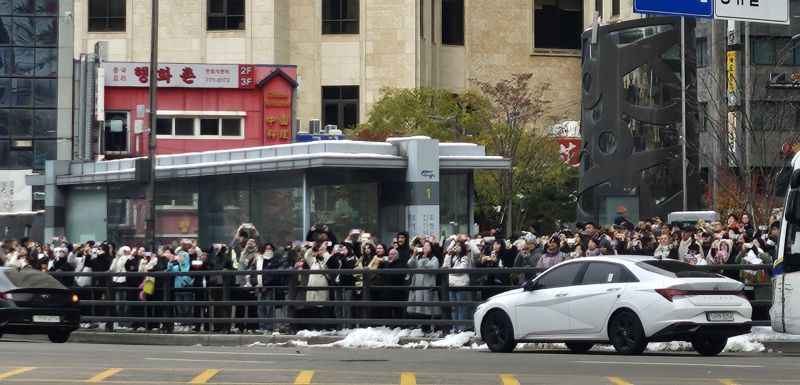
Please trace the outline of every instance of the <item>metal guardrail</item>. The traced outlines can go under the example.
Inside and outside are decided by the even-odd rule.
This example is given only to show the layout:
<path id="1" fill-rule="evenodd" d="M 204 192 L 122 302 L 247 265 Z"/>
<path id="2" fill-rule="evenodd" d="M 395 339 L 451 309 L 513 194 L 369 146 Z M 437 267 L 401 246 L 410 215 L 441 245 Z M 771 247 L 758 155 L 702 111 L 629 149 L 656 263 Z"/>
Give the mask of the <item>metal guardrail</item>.
<path id="1" fill-rule="evenodd" d="M 61 278 L 91 277 L 94 285 L 102 282 L 103 286 L 71 287 L 81 295 L 82 323 L 106 322 L 108 328 L 114 323 L 128 323 L 144 325 L 160 324 L 169 331 L 173 323 L 192 324 L 207 329 L 228 329 L 229 325 L 270 324 L 293 330 L 311 327 L 332 328 L 378 326 L 423 326 L 447 328 L 458 326 L 472 328 L 472 320 L 451 320 L 451 309 L 455 307 L 468 307 L 469 319 L 475 307 L 491 295 L 521 287 L 517 284 L 493 285 L 477 285 L 478 277 L 496 276 L 505 282 L 518 282 L 520 276 L 534 276 L 543 270 L 530 268 L 401 269 L 314 270 L 266 270 L 256 273 L 266 278 L 282 277 L 286 284 L 278 286 L 266 286 L 261 290 L 272 291 L 279 299 L 259 300 L 252 294 L 256 289 L 237 286 L 235 282 L 237 276 L 257 275 L 253 272 L 228 270 L 216 271 L 199 270 L 186 272 L 51 272 L 52 277 Z M 434 275 L 438 280 L 436 286 L 376 285 L 370 278 L 378 276 L 412 276 L 416 274 Z M 344 276 L 362 276 L 361 285 L 342 286 L 336 285 L 313 287 L 301 285 L 301 280 L 312 275 Z M 141 288 L 114 284 L 112 277 L 124 277 L 136 280 L 152 277 L 157 281 L 155 293 L 138 301 Z M 197 278 L 222 278 L 222 284 L 202 287 L 173 288 L 173 279 L 178 276 L 189 276 Z M 713 271 L 772 270 L 772 265 L 712 265 L 699 267 L 704 270 Z M 430 291 L 438 294 L 438 301 L 408 301 L 408 293 L 420 290 Z M 471 284 L 465 287 L 450 287 L 448 278 L 450 274 L 469 275 Z M 306 292 L 330 290 L 330 301 L 305 301 Z M 441 315 L 424 317 L 408 313 L 407 307 L 426 307 Z M 749 300 L 755 309 L 768 309 L 772 300 L 754 297 Z M 462 301 L 449 301 L 449 293 L 455 291 L 468 292 L 473 299 Z M 253 313 L 259 305 L 271 308 L 272 317 L 262 318 Z M 182 301 L 175 299 L 175 293 L 195 293 L 194 300 Z M 191 317 L 176 316 L 178 307 L 190 307 Z M 757 318 L 754 312 L 754 325 L 769 325 L 769 318 Z M 375 314 L 391 309 L 391 317 L 377 318 Z M 753 288 L 771 286 L 770 282 L 751 285 Z M 352 299 L 346 299 L 345 292 L 356 293 Z M 385 293 L 393 293 L 390 300 L 386 299 Z M 282 309 L 280 316 L 276 316 L 275 309 Z"/>

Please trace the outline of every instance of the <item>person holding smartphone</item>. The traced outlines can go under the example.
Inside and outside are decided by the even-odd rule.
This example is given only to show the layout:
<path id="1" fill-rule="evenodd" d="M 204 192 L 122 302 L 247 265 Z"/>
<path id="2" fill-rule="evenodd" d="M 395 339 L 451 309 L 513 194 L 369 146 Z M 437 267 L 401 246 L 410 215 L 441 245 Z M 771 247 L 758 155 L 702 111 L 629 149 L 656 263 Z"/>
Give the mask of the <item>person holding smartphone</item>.
<path id="1" fill-rule="evenodd" d="M 438 302 L 438 293 L 436 289 L 436 274 L 414 273 L 411 280 L 410 291 L 408 297 L 408 302 Z M 432 242 L 426 240 L 421 246 L 414 249 L 408 262 L 407 266 L 412 269 L 439 269 L 439 261 L 438 256 L 434 254 L 434 248 Z M 440 308 L 436 306 L 418 306 L 414 305 L 407 308 L 407 312 L 413 317 L 422 318 L 430 318 L 441 314 Z"/>

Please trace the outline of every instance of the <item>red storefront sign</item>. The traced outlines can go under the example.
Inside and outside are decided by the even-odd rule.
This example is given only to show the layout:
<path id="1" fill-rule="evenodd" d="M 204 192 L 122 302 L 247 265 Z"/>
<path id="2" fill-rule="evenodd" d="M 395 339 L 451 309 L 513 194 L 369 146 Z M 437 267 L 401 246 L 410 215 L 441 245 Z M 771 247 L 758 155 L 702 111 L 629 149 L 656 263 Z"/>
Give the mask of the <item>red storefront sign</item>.
<path id="1" fill-rule="evenodd" d="M 158 87 L 197 88 L 227 88 L 252 89 L 256 87 L 254 65 L 174 64 L 160 64 L 157 73 Z M 141 87 L 149 84 L 149 63 L 126 63 L 106 62 L 102 64 L 105 74 L 105 87 Z"/>
<path id="2" fill-rule="evenodd" d="M 293 138 L 295 89 L 298 87 L 296 66 L 222 64 L 218 65 L 198 64 L 165 64 L 160 64 L 156 74 L 158 78 L 158 113 L 160 122 L 164 120 L 166 127 L 157 136 L 157 150 L 159 154 L 172 154 L 208 151 L 291 143 Z M 148 116 L 137 116 L 137 105 L 148 106 L 149 64 L 106 62 L 103 66 L 105 76 L 103 106 L 107 115 L 119 120 L 122 112 L 127 119 L 127 145 L 118 146 L 129 150 L 105 154 L 110 158 L 146 155 L 149 120 Z M 231 121 L 241 120 L 241 131 L 230 134 Z M 210 134 L 207 124 L 217 119 L 219 130 L 215 131 L 212 124 Z M 188 119 L 193 119 L 193 129 L 185 124 Z M 178 132 L 178 123 L 183 124 Z"/>

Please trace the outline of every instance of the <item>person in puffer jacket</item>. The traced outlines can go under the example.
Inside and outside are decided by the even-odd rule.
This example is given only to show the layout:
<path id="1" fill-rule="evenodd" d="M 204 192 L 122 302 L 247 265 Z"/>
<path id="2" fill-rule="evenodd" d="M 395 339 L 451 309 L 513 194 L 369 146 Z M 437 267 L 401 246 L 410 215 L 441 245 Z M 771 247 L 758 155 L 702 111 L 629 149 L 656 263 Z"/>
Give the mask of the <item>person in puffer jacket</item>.
<path id="1" fill-rule="evenodd" d="M 473 268 L 472 263 L 473 260 L 469 254 L 470 250 L 464 241 L 458 240 L 451 244 L 443 263 L 443 268 L 456 270 Z M 458 288 L 463 288 L 469 286 L 470 278 L 468 274 L 452 273 L 448 275 L 448 280 L 450 288 L 449 297 L 449 301 L 471 301 L 471 292 Z M 451 320 L 468 320 L 470 315 L 468 306 L 451 306 Z M 466 330 L 466 326 L 460 325 L 454 328 L 454 331 L 461 332 Z"/>

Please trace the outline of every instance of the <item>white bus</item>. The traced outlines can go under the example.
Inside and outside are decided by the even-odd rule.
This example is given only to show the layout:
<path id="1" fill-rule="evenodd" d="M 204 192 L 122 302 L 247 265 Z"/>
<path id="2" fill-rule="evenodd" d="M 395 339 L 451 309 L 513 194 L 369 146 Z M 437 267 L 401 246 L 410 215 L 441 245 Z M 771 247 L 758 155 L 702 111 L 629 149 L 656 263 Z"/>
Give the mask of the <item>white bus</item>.
<path id="1" fill-rule="evenodd" d="M 800 335 L 800 152 L 794 156 L 792 163 L 792 173 L 789 184 L 789 188 L 785 203 L 781 229 L 781 236 L 778 249 L 778 257 L 775 264 L 773 283 L 773 303 L 770 313 L 771 322 L 773 330 L 777 332 Z"/>

